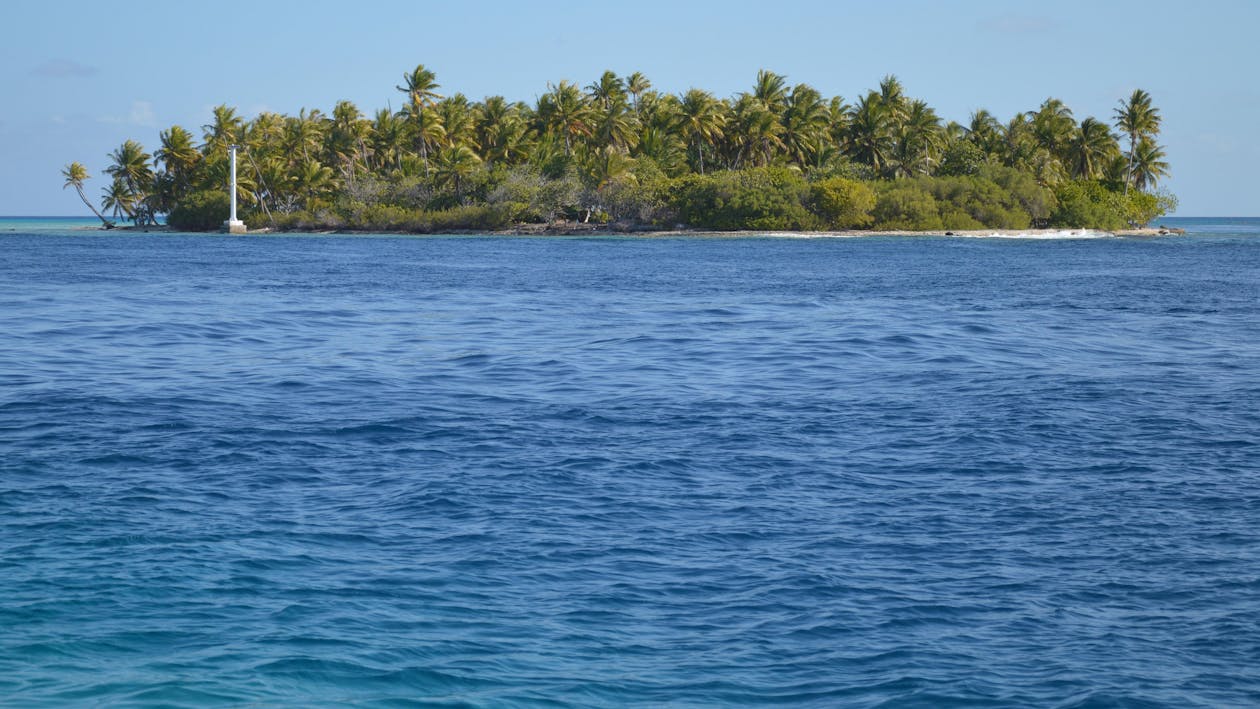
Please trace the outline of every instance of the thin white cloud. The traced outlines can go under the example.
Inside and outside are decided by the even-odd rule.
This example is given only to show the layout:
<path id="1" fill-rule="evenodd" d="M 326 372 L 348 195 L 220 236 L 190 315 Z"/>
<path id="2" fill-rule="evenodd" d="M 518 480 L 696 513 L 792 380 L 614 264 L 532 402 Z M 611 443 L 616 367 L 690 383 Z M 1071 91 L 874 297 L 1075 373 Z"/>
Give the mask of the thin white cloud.
<path id="1" fill-rule="evenodd" d="M 84 78 L 96 75 L 99 71 L 94 67 L 82 64 L 68 59 L 61 58 L 47 61 L 36 67 L 30 72 L 32 76 L 43 78 Z"/>
<path id="2" fill-rule="evenodd" d="M 156 125 L 156 117 L 151 102 L 138 100 L 133 101 L 126 116 L 108 115 L 100 116 L 97 120 L 102 123 L 128 125 L 143 127 L 152 127 Z"/>
<path id="3" fill-rule="evenodd" d="M 144 126 L 152 126 L 156 123 L 155 116 L 152 106 L 148 101 L 134 101 L 129 116 L 129 120 L 133 125 Z"/>

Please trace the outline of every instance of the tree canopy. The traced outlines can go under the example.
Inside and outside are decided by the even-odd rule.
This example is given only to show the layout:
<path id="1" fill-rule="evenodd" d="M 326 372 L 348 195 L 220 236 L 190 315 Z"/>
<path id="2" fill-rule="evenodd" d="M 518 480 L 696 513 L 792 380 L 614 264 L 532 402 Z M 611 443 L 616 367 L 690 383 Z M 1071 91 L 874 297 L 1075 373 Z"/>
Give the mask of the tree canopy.
<path id="1" fill-rule="evenodd" d="M 1133 220 L 1128 198 L 1151 194 L 1170 169 L 1158 140 L 1162 119 L 1149 94 L 1139 89 L 1118 104 L 1110 124 L 1092 116 L 1080 118 L 1056 97 L 1004 121 L 981 109 L 963 123 L 944 120 L 927 102 L 912 97 L 898 78 L 890 75 L 850 102 L 764 69 L 745 90 L 723 99 L 697 87 L 678 94 L 660 93 L 641 72 L 624 77 L 608 70 L 585 86 L 566 79 L 550 85 L 531 103 L 491 96 L 477 102 L 456 91 L 443 91 L 435 71 L 418 64 L 395 88 L 405 97 L 400 108 L 365 115 L 353 102 L 337 101 L 329 115 L 315 108 L 290 116 L 267 112 L 246 120 L 232 106 L 217 105 L 198 139 L 181 125 L 164 130 L 153 154 L 131 139 L 110 154 L 102 203 L 106 211 L 144 225 L 162 214 L 207 212 L 207 192 L 226 191 L 229 144 L 242 145 L 237 194 L 247 220 L 285 226 L 320 224 L 347 227 L 442 228 L 463 218 L 473 225 L 563 218 L 719 228 L 819 228 L 907 225 L 930 229 L 960 225 L 1051 224 L 1066 212 L 1047 206 L 1061 195 L 1094 194 L 1094 188 L 1122 195 L 1105 221 Z M 82 191 L 86 170 L 69 184 Z"/>

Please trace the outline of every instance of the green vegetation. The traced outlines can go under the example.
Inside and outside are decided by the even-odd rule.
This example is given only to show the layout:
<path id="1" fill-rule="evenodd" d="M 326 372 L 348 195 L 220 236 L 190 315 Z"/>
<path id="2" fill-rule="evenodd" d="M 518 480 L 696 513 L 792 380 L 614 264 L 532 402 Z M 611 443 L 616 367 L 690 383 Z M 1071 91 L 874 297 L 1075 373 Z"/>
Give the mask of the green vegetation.
<path id="1" fill-rule="evenodd" d="M 241 145 L 237 197 L 250 227 L 408 231 L 497 230 L 524 223 L 576 222 L 634 228 L 685 226 L 721 230 L 891 229 L 906 230 L 1054 227 L 1120 228 L 1145 224 L 1175 207 L 1175 197 L 1155 190 L 1170 169 L 1157 142 L 1162 120 L 1148 93 L 1138 90 L 1116 107 L 1113 127 L 1091 116 L 1079 121 L 1064 103 L 1054 98 L 1003 123 L 983 109 L 972 114 L 966 125 L 943 121 L 929 105 L 906 95 L 902 84 L 891 75 L 851 104 L 769 71 L 759 71 L 751 90 L 724 100 L 697 88 L 676 96 L 655 91 L 646 76 L 605 73 L 587 87 L 564 81 L 551 86 L 531 105 L 494 96 L 475 103 L 461 94 L 443 95 L 435 74 L 422 65 L 403 75 L 401 111 L 379 110 L 368 118 L 352 102 L 338 102 L 330 114 L 304 109 L 294 117 L 265 112 L 248 121 L 229 106 L 217 106 L 199 140 L 179 125 L 162 132 L 156 153 L 129 139 L 109 156 L 103 211 L 138 224 L 152 224 L 163 213 L 177 229 L 214 230 L 226 219 L 229 145 Z M 62 173 L 82 197 L 87 170 L 73 162 Z"/>

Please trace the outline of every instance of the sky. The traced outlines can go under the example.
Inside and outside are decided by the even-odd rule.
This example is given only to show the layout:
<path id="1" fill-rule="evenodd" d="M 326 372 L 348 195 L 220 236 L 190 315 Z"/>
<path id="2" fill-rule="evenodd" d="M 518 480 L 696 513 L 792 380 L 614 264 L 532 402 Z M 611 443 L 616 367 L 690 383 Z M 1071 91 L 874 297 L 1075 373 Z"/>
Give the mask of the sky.
<path id="1" fill-rule="evenodd" d="M 83 162 L 93 177 L 86 187 L 93 198 L 104 188 L 108 154 L 129 137 L 155 150 L 159 132 L 177 123 L 199 135 L 214 105 L 226 102 L 250 117 L 264 110 L 293 114 L 305 107 L 330 112 L 336 100 L 351 99 L 365 113 L 400 104 L 402 74 L 421 64 L 436 72 L 442 93 L 461 92 L 475 100 L 492 94 L 531 102 L 561 79 L 589 85 L 607 68 L 622 75 L 642 71 L 659 91 L 678 93 L 697 86 L 724 97 L 748 90 L 762 67 L 850 100 L 895 73 L 911 97 L 924 99 L 946 120 L 967 121 L 972 111 L 984 107 L 1004 121 L 1053 97 L 1063 100 L 1079 119 L 1090 116 L 1110 121 L 1118 101 L 1139 87 L 1151 93 L 1164 118 L 1161 137 L 1173 175 L 1161 183 L 1180 198 L 1179 216 L 1260 216 L 1260 142 L 1255 139 L 1260 96 L 1253 36 L 1260 23 L 1260 3 L 1253 0 L 1017 2 L 1013 0 L 850 0 L 562 2 L 382 0 L 218 0 L 212 3 L 130 0 L 5 0 L 6 39 L 0 46 L 0 215 L 88 215 L 73 190 L 62 189 L 61 168 L 72 161 Z"/>

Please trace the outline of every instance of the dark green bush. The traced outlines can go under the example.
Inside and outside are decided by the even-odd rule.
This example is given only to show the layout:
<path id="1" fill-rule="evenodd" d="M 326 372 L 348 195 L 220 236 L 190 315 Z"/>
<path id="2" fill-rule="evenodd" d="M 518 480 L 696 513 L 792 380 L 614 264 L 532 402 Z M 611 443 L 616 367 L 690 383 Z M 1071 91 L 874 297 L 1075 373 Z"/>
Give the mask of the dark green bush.
<path id="1" fill-rule="evenodd" d="M 174 229 L 185 231 L 216 231 L 221 229 L 230 216 L 230 202 L 228 194 L 221 190 L 206 190 L 192 193 L 178 203 L 168 215 L 167 224 Z"/>
<path id="2" fill-rule="evenodd" d="M 1098 181 L 1077 180 L 1062 183 L 1055 188 L 1055 194 L 1058 204 L 1050 220 L 1054 226 L 1070 228 L 1090 228 L 1110 230 L 1127 228 L 1128 224 L 1126 213 L 1126 201 L 1124 195 L 1120 192 L 1109 189 Z"/>
<path id="3" fill-rule="evenodd" d="M 838 177 L 832 177 L 814 182 L 811 188 L 811 201 L 813 210 L 825 227 L 839 229 L 859 229 L 869 226 L 873 219 L 871 213 L 876 203 L 876 193 L 867 185 L 857 181 Z"/>
<path id="4" fill-rule="evenodd" d="M 804 230 L 817 228 L 818 220 L 805 206 L 810 196 L 810 186 L 799 173 L 785 168 L 754 168 L 748 170 L 721 172 L 708 175 L 692 175 L 674 182 L 673 205 L 681 221 L 693 227 L 727 230 Z"/>
<path id="5" fill-rule="evenodd" d="M 921 230 L 925 231 L 944 230 L 944 225 L 941 219 L 939 206 L 931 191 L 918 181 L 905 180 L 882 184 L 873 213 L 876 228 L 886 230 Z"/>

